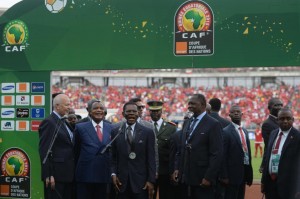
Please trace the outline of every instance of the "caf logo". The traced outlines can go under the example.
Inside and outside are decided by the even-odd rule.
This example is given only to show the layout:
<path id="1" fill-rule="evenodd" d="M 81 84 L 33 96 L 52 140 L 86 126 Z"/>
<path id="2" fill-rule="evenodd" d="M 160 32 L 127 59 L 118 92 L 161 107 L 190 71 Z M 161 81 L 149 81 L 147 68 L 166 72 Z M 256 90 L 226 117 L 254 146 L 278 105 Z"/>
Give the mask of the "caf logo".
<path id="1" fill-rule="evenodd" d="M 179 8 L 178 13 L 176 19 L 177 26 L 180 32 L 201 31 L 205 31 L 209 30 L 212 23 L 212 13 L 210 7 L 203 2 L 198 1 L 200 2 L 189 2 L 185 3 Z"/>
<path id="2" fill-rule="evenodd" d="M 1 167 L 2 175 L 7 176 L 28 176 L 29 170 L 29 159 L 26 153 L 23 151 L 17 148 L 11 148 L 4 152 L 4 153 L 1 158 Z"/>
<path id="3" fill-rule="evenodd" d="M 12 20 L 14 21 L 10 21 L 5 27 L 3 33 L 3 39 L 6 53 L 7 52 L 19 52 L 25 50 L 25 49 L 28 45 L 27 40 L 28 42 L 29 34 L 28 29 L 26 25 L 23 21 L 19 20 Z"/>

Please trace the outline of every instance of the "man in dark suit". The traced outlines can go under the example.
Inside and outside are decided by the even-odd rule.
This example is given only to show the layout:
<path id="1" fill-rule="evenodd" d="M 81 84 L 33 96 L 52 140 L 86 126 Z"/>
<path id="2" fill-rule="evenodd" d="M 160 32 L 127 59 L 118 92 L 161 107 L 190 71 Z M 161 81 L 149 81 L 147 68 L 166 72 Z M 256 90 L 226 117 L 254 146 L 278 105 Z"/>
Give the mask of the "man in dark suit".
<path id="1" fill-rule="evenodd" d="M 188 110 L 194 113 L 193 117 L 188 122 L 188 123 L 183 130 L 181 141 L 181 149 L 177 156 L 175 167 L 174 178 L 179 177 L 179 179 L 186 187 L 186 193 L 184 198 L 199 199 L 197 198 L 210 199 L 214 198 L 214 187 L 221 164 L 222 156 L 222 144 L 221 133 L 222 131 L 220 123 L 206 114 L 205 110 L 206 106 L 206 100 L 203 94 L 194 94 L 190 99 L 188 103 Z"/>
<path id="2" fill-rule="evenodd" d="M 185 197 L 186 196 L 182 195 L 184 192 L 184 186 L 182 186 L 182 183 L 178 181 L 178 176 L 174 176 L 175 174 L 175 162 L 177 153 L 180 151 L 181 147 L 181 140 L 183 132 L 184 131 L 180 130 L 175 133 L 171 135 L 170 140 L 170 144 L 169 163 L 169 169 L 171 176 L 172 191 L 172 195 L 173 199 L 181 199 Z M 184 127 L 191 117 L 192 117 L 193 113 L 189 112 L 187 112 L 184 116 L 183 127 L 182 127 L 184 130 Z"/>
<path id="3" fill-rule="evenodd" d="M 293 127 L 294 118 L 291 110 L 287 108 L 283 108 L 279 111 L 277 120 L 279 125 L 279 128 L 271 132 L 269 142 L 266 153 L 266 162 L 262 177 L 261 183 L 261 187 L 262 193 L 264 193 L 267 199 L 294 199 L 297 194 L 299 196 L 300 189 L 299 184 L 299 179 L 300 173 L 299 173 L 300 141 L 300 132 Z"/>
<path id="4" fill-rule="evenodd" d="M 162 114 L 163 102 L 159 101 L 150 101 L 146 103 L 149 105 L 149 111 L 152 121 L 153 126 L 154 124 L 154 131 L 156 135 L 158 146 L 159 163 L 158 172 L 158 177 L 156 183 L 155 189 L 154 198 L 156 198 L 157 188 L 159 188 L 159 198 L 169 199 L 173 199 L 170 181 L 169 163 L 170 145 L 170 139 L 171 135 L 175 133 L 177 129 L 175 124 L 171 122 L 168 122 L 161 118 Z"/>
<path id="5" fill-rule="evenodd" d="M 152 199 L 154 188 L 156 167 L 155 162 L 155 137 L 152 129 L 143 126 L 137 122 L 138 114 L 138 109 L 136 103 L 128 102 L 123 107 L 123 115 L 126 119 L 126 123 L 124 123 L 118 128 L 113 129 L 112 134 L 112 140 L 116 135 L 117 137 L 112 145 L 112 154 L 111 171 L 113 184 L 119 192 L 119 199 Z"/>
<path id="6" fill-rule="evenodd" d="M 111 132 L 112 128 L 110 124 L 104 121 L 104 113 L 105 107 L 100 101 L 96 101 L 92 104 L 90 114 L 92 121 L 81 123 L 76 124 L 75 132 L 77 137 L 76 138 L 76 147 L 78 147 L 80 152 L 75 174 L 77 186 L 77 199 L 88 199 L 107 198 L 107 192 L 111 177 L 110 175 L 109 158 L 109 152 L 108 150 L 102 153 L 101 152 L 103 149 L 110 141 Z"/>
<path id="7" fill-rule="evenodd" d="M 67 125 L 64 120 L 69 111 L 70 107 L 70 99 L 64 94 L 59 94 L 54 97 L 53 102 L 54 110 L 49 117 L 42 121 L 39 127 L 39 151 L 40 157 L 42 164 L 42 179 L 44 182 L 44 193 L 46 199 L 68 199 L 72 198 L 72 196 L 74 185 L 74 176 L 75 164 L 74 157 L 75 159 L 74 150 L 74 137 L 73 133 Z M 55 136 L 55 134 L 57 135 L 52 147 L 51 153 L 49 155 L 47 159 L 46 157 L 51 143 Z"/>
<path id="8" fill-rule="evenodd" d="M 278 113 L 283 106 L 283 105 L 282 101 L 278 98 L 273 98 L 269 100 L 268 105 L 268 109 L 270 113 L 267 119 L 263 122 L 262 127 L 262 135 L 264 139 L 265 148 L 265 150 L 268 145 L 269 137 L 271 132 L 279 127 L 278 124 L 277 119 Z"/>
<path id="9" fill-rule="evenodd" d="M 211 105 L 211 110 L 209 115 L 219 121 L 222 127 L 223 128 L 224 128 L 228 125 L 230 124 L 230 120 L 229 122 L 228 120 L 224 118 L 219 115 L 219 112 L 221 108 L 221 100 L 217 98 L 213 98 L 209 100 L 209 104 Z"/>
<path id="10" fill-rule="evenodd" d="M 207 112 L 209 115 L 210 116 L 219 121 L 222 127 L 222 129 L 229 125 L 230 123 L 231 122 L 224 118 L 219 115 L 219 112 L 221 108 L 221 100 L 217 98 L 213 98 L 211 99 L 210 99 L 208 104 L 210 104 L 211 108 L 210 113 Z M 224 199 L 225 195 L 225 189 L 224 184 L 220 182 L 220 179 L 217 180 L 215 195 L 215 199 Z"/>
<path id="11" fill-rule="evenodd" d="M 245 185 L 251 186 L 253 179 L 253 171 L 251 161 L 251 151 L 250 142 L 247 130 L 241 127 L 241 120 L 243 113 L 238 105 L 233 105 L 230 109 L 229 115 L 232 121 L 233 122 L 223 129 L 223 159 L 221 172 L 220 179 L 221 182 L 226 185 L 225 194 L 225 199 L 244 199 L 245 195 Z"/>
<path id="12" fill-rule="evenodd" d="M 263 170 L 265 162 L 265 153 L 268 145 L 269 137 L 271 132 L 279 127 L 278 125 L 277 118 L 279 110 L 283 107 L 283 105 L 282 101 L 278 98 L 273 98 L 269 100 L 268 105 L 268 109 L 270 113 L 267 119 L 263 122 L 262 127 L 262 134 L 264 141 L 264 153 L 263 158 L 260 169 L 260 173 Z"/>

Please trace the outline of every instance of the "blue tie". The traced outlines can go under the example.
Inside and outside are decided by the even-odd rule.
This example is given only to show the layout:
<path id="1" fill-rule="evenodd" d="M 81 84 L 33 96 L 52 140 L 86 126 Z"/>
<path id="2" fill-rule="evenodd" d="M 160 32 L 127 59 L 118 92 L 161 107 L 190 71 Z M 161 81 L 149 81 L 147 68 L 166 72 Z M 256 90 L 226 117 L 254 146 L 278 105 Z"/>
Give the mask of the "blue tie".
<path id="1" fill-rule="evenodd" d="M 190 127 L 187 134 L 187 140 L 189 140 L 191 136 L 195 126 L 198 120 L 199 119 L 194 118 L 191 123 Z"/>

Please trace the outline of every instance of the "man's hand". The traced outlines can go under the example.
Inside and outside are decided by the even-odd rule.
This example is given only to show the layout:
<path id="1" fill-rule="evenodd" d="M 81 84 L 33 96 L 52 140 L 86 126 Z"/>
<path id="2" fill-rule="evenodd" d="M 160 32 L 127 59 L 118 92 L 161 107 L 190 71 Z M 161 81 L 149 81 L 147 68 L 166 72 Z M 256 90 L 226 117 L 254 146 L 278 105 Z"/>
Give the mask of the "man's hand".
<path id="1" fill-rule="evenodd" d="M 211 186 L 211 182 L 204 178 L 203 178 L 201 183 L 200 186 L 205 187 Z"/>
<path id="2" fill-rule="evenodd" d="M 122 183 L 121 183 L 116 175 L 112 175 L 112 181 L 115 187 L 119 192 L 120 190 L 121 185 L 122 187 Z"/>
<path id="3" fill-rule="evenodd" d="M 175 170 L 171 176 L 171 180 L 177 183 L 178 183 L 178 175 L 179 171 L 177 170 Z"/>
<path id="4" fill-rule="evenodd" d="M 149 199 L 153 199 L 154 189 L 154 185 L 150 182 L 146 182 L 146 183 L 143 189 L 146 190 L 147 188 L 148 192 L 148 197 Z"/>
<path id="5" fill-rule="evenodd" d="M 48 185 L 50 184 L 52 190 L 56 189 L 55 188 L 55 180 L 53 176 L 50 176 L 50 178 L 48 177 L 46 178 L 45 183 L 46 187 L 50 186 Z"/>

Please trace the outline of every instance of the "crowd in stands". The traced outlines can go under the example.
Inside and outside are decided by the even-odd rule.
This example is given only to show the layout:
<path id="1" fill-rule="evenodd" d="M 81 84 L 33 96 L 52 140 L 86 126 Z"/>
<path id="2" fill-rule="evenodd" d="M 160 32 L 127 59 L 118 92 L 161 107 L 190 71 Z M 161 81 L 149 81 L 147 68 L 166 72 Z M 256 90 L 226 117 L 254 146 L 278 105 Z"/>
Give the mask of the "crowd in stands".
<path id="1" fill-rule="evenodd" d="M 163 113 L 166 118 L 172 115 L 182 116 L 187 110 L 188 97 L 195 93 L 201 93 L 205 95 L 208 100 L 214 97 L 216 97 L 222 100 L 222 106 L 220 115 L 228 119 L 229 108 L 230 108 L 232 104 L 238 104 L 241 108 L 242 106 L 244 126 L 247 128 L 254 128 L 261 125 L 262 121 L 267 117 L 269 113 L 267 107 L 268 100 L 273 97 L 277 97 L 281 99 L 285 106 L 289 106 L 294 112 L 295 121 L 294 126 L 299 129 L 300 125 L 300 85 L 295 86 L 283 85 L 282 86 L 271 88 L 258 87 L 250 89 L 243 87 L 228 86 L 221 88 L 210 88 L 208 89 L 204 87 L 190 88 L 171 88 L 163 86 L 157 89 L 156 88 L 140 87 L 122 87 L 110 86 L 106 87 L 94 86 L 84 86 L 78 87 L 72 86 L 62 89 L 56 86 L 52 87 L 52 93 L 62 92 L 66 94 L 70 97 L 73 109 L 78 109 L 85 108 L 87 101 L 94 97 L 104 101 L 107 109 L 119 109 L 118 113 L 121 115 L 122 109 L 122 105 L 131 98 L 138 97 L 144 101 L 144 104 L 151 100 L 161 100 L 165 102 Z M 149 119 L 148 111 L 145 110 L 145 119 Z"/>

